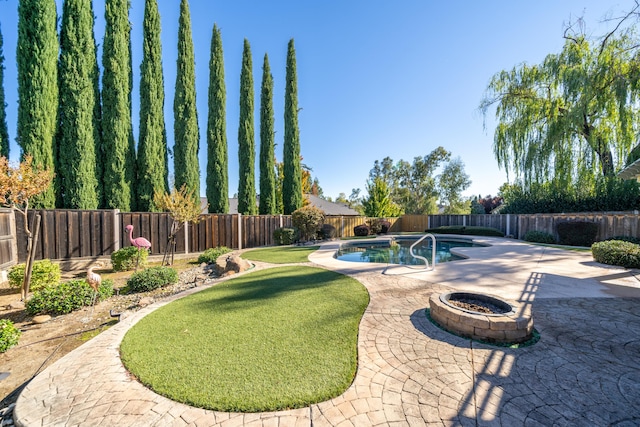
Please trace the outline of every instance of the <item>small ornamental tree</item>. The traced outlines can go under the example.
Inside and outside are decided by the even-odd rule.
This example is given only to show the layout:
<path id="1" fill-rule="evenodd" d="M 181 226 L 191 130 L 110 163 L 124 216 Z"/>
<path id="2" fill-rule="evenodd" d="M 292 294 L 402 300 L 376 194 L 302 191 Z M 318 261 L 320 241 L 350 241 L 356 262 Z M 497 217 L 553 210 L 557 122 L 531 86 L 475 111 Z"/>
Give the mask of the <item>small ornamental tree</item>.
<path id="1" fill-rule="evenodd" d="M 325 216 L 324 212 L 320 209 L 312 205 L 308 205 L 297 210 L 292 213 L 292 224 L 300 231 L 300 235 L 303 241 L 307 241 L 315 237 L 316 233 L 321 230 L 321 228 L 324 222 Z"/>
<path id="2" fill-rule="evenodd" d="M 17 210 L 24 217 L 24 226 L 27 237 L 27 251 L 26 270 L 25 277 L 22 288 L 22 299 L 25 300 L 28 295 L 32 264 L 31 254 L 31 250 L 33 242 L 33 236 L 29 227 L 27 218 L 30 199 L 42 193 L 48 189 L 53 179 L 53 172 L 46 170 L 38 170 L 34 169 L 32 156 L 26 155 L 22 163 L 17 166 L 10 166 L 6 157 L 0 157 L 0 204 L 7 207 Z"/>
<path id="3" fill-rule="evenodd" d="M 185 183 L 178 192 L 175 188 L 170 194 L 158 192 L 154 194 L 153 204 L 160 210 L 168 212 L 173 220 L 170 233 L 164 253 L 162 265 L 172 265 L 176 242 L 175 239 L 177 234 L 188 221 L 195 224 L 199 222 L 202 209 L 199 202 L 199 198 L 196 198 L 192 192 L 187 189 Z M 169 260 L 169 251 L 171 254 Z"/>

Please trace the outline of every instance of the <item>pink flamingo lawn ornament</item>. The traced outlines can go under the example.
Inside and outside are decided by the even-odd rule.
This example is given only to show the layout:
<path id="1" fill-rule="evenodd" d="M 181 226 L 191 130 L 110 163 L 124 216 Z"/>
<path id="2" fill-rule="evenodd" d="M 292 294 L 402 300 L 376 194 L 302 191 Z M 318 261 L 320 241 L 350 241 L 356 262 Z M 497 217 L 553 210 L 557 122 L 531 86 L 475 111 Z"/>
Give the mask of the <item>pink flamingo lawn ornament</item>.
<path id="1" fill-rule="evenodd" d="M 151 249 L 151 244 L 148 240 L 143 237 L 138 237 L 134 239 L 132 235 L 133 231 L 133 225 L 128 225 L 124 228 L 129 234 L 130 243 L 138 249 L 138 257 L 135 271 L 137 271 L 139 260 L 140 249 L 143 248 L 147 250 Z"/>
<path id="2" fill-rule="evenodd" d="M 93 272 L 94 266 L 90 266 L 87 271 L 87 277 L 86 279 L 88 283 L 93 290 L 92 305 L 90 317 L 92 317 L 98 291 L 100 285 L 102 280 L 101 276 L 97 273 Z"/>

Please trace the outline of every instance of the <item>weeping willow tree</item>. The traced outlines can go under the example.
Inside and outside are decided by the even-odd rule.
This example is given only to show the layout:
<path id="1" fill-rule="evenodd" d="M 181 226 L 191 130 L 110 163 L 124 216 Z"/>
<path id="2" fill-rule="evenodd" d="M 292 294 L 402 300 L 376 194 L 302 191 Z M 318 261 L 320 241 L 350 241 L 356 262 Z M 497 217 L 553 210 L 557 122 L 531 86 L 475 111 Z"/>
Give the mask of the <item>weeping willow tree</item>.
<path id="1" fill-rule="evenodd" d="M 568 26 L 564 34 L 565 43 L 560 53 L 548 55 L 541 64 L 531 65 L 525 64 L 494 74 L 479 107 L 485 116 L 494 108 L 497 124 L 494 136 L 494 154 L 500 166 L 515 173 L 516 177 L 526 187 L 534 183 L 551 182 L 560 187 L 574 186 L 591 187 L 599 177 L 612 177 L 624 164 L 626 157 L 637 140 L 640 107 L 638 96 L 640 71 L 639 40 L 631 26 L 621 30 L 621 24 L 635 15 L 637 7 L 622 19 L 613 31 L 600 38 L 589 39 L 581 25 Z"/>

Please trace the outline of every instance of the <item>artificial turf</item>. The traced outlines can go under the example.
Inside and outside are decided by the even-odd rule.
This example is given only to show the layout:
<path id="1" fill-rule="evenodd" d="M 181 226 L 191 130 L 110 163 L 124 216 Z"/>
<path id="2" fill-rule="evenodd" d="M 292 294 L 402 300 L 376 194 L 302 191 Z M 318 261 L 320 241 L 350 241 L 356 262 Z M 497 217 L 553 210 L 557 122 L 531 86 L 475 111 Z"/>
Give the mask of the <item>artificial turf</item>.
<path id="1" fill-rule="evenodd" d="M 143 383 L 158 393 L 176 401 L 199 407 L 222 411 L 253 412 L 271 411 L 303 407 L 338 396 L 346 390 L 355 376 L 357 365 L 357 338 L 359 322 L 369 300 L 367 290 L 354 279 L 323 269 L 301 266 L 275 268 L 254 272 L 219 284 L 211 288 L 173 302 L 149 314 L 128 331 L 121 345 L 122 360 L 129 371 Z"/>

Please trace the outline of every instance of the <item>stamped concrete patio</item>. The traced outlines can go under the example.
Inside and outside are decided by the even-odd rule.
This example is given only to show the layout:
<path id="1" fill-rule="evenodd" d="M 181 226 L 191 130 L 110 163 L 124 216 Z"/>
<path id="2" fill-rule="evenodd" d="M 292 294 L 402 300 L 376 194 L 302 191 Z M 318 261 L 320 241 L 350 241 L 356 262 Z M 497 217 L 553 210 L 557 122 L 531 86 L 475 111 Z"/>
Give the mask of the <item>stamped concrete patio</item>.
<path id="1" fill-rule="evenodd" d="M 309 258 L 311 263 L 356 277 L 370 292 L 371 300 L 360 325 L 358 373 L 349 389 L 337 398 L 302 409 L 275 413 L 242 414 L 213 412 L 176 403 L 150 391 L 129 376 L 119 360 L 118 346 L 126 331 L 142 317 L 169 301 L 153 304 L 120 322 L 43 371 L 22 391 L 13 414 L 18 426 L 125 426 L 241 426 L 419 426 L 423 425 L 482 426 L 547 425 L 632 426 L 640 423 L 640 283 L 634 271 L 594 264 L 590 254 L 525 244 L 507 239 L 481 238 L 492 247 L 458 249 L 469 259 L 438 265 L 433 273 L 399 266 L 385 270 L 386 265 L 341 262 L 332 258 L 338 243 L 325 244 Z M 454 336 L 428 322 L 424 310 L 432 293 L 453 290 L 480 291 L 533 305 L 534 323 L 542 338 L 536 345 L 519 349 L 496 348 Z"/>

